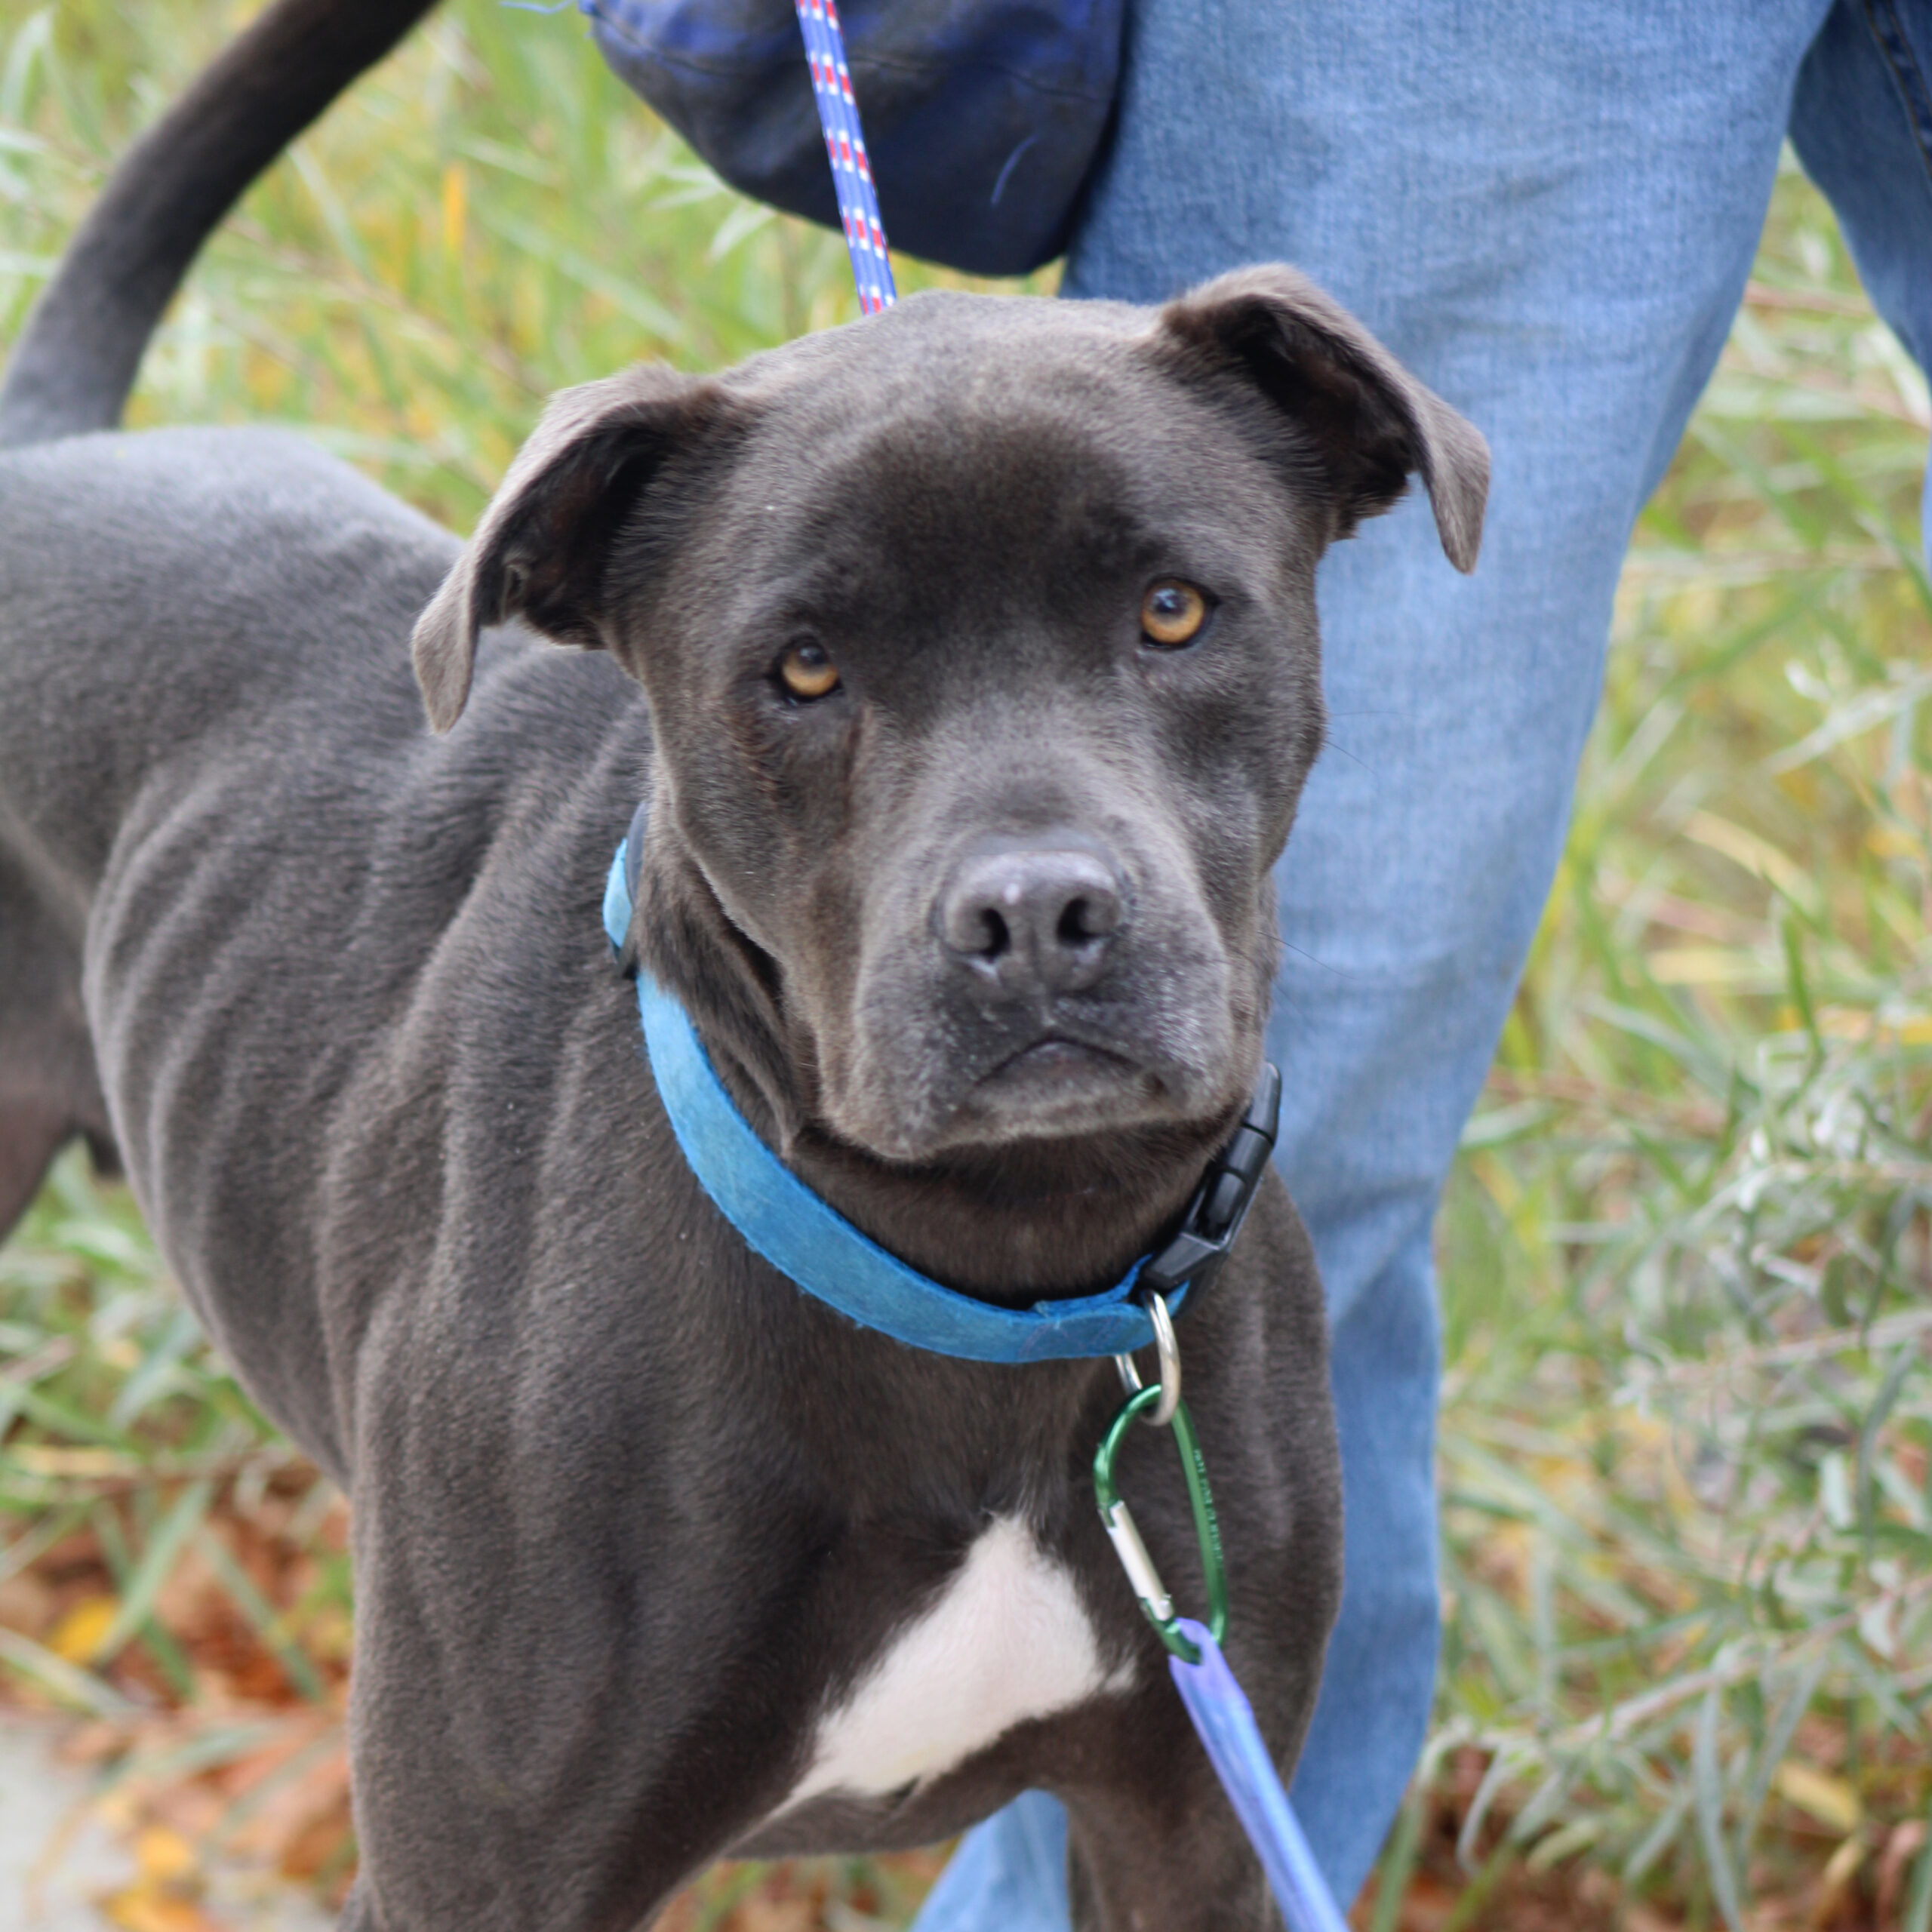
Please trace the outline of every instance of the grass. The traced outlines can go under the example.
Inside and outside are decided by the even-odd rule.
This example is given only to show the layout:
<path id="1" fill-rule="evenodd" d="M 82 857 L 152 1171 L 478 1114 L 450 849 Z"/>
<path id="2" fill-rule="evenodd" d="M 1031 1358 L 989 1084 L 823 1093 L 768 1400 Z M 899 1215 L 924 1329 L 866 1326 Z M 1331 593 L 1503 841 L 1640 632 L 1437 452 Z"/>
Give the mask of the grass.
<path id="1" fill-rule="evenodd" d="M 1558 884 L 1444 1211 L 1440 1238 L 1449 1377 L 1443 1424 L 1444 1672 L 1430 1751 L 1358 1922 L 1375 1932 L 1536 1927 L 1932 1927 L 1932 958 L 1930 590 L 1916 534 L 1928 417 L 1924 383 L 1868 311 L 1826 208 L 1788 171 L 1723 366 L 1635 540 L 1606 690 Z M 840 244 L 724 193 L 607 76 L 576 20 L 459 0 L 291 151 L 214 244 L 149 358 L 134 420 L 275 420 L 300 426 L 436 516 L 466 528 L 551 389 L 649 355 L 703 368 L 855 313 Z M 201 1869 L 214 1841 L 337 1893 L 351 1866 L 339 1732 L 351 1604 L 341 1504 L 269 1429 L 200 1345 L 127 1200 L 68 1160 L 0 1260 L 0 1646 L 10 1696 L 82 1712 L 75 1743 L 140 1850 L 140 1878 L 108 1910 L 133 1928 L 213 1924 Z M 7 338 L 110 158 L 241 17 L 175 0 L 31 11 L 0 0 L 0 340 Z M 721 1872 L 674 1909 L 680 1927 L 901 1924 L 934 1866 L 929 1858 Z"/>

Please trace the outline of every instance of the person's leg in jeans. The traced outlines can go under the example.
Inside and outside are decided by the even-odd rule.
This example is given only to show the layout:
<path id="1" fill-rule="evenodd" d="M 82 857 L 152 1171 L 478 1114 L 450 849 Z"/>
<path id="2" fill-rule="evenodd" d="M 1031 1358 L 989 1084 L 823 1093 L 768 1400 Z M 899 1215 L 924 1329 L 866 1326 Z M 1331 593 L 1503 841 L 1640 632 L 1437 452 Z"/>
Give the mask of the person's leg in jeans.
<path id="1" fill-rule="evenodd" d="M 1798 73 L 1829 0 L 1595 0 L 1589 6 L 1505 0 L 1479 8 L 1336 0 L 1135 0 L 1118 140 L 1072 249 L 1067 293 L 1154 301 L 1231 265 L 1278 257 L 1308 270 L 1491 439 L 1496 475 L 1483 559 L 1466 580 L 1442 561 L 1424 506 L 1409 503 L 1331 554 L 1319 583 L 1333 729 L 1278 875 L 1285 954 L 1269 1038 L 1285 1077 L 1281 1167 L 1313 1234 L 1331 1300 L 1349 1535 L 1345 1601 L 1294 1798 L 1327 1876 L 1345 1903 L 1366 1876 L 1412 1767 L 1429 1712 L 1437 1641 L 1432 1454 L 1438 1346 L 1429 1241 L 1439 1189 L 1494 1047 L 1558 857 L 1577 758 L 1596 700 L 1615 582 L 1635 515 L 1660 478 L 1725 337 L 1752 258 Z M 1059 1806 L 1034 1794 L 971 1833 L 921 1914 L 918 1932 L 1029 1932 L 1066 1924 Z M 1806 72 L 1798 135 L 1850 83 L 1817 72 L 1831 35 Z M 1924 168 L 1910 139 L 1873 145 L 1882 166 Z M 1871 181 L 1872 234 L 1888 233 L 1887 186 Z M 1889 16 L 1889 0 L 1844 0 L 1846 17 Z M 1891 134 L 1909 120 L 1894 82 Z M 1223 1527 L 1238 1562 L 1240 1524 Z"/>
<path id="2" fill-rule="evenodd" d="M 1791 120 L 1792 142 L 1809 176 L 1830 199 L 1869 299 L 1923 370 L 1932 371 L 1932 0 L 1838 0 L 1801 69 Z M 1932 487 L 1922 499 L 1925 547 L 1932 554 Z"/>

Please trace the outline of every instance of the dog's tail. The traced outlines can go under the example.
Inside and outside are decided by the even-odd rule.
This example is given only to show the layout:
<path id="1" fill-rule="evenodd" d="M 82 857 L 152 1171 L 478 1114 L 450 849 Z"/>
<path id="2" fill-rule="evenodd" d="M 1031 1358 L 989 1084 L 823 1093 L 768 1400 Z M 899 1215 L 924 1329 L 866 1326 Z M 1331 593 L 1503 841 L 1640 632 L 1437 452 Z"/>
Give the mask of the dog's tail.
<path id="1" fill-rule="evenodd" d="M 126 155 L 73 239 L 27 321 L 0 389 L 0 447 L 19 446 L 116 425 L 153 329 L 205 241 L 252 180 L 361 73 L 388 53 L 435 0 L 271 0 L 271 4 L 203 72 L 177 103 Z"/>

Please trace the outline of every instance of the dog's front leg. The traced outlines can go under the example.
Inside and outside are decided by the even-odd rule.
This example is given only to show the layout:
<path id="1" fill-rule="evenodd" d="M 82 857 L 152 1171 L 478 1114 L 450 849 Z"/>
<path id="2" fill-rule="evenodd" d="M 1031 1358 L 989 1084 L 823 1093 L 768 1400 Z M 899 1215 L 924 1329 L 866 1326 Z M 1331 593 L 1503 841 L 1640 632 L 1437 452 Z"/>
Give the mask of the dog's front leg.
<path id="1" fill-rule="evenodd" d="M 515 1790 L 519 1767 L 506 1761 L 496 1779 L 479 1778 L 477 1763 L 428 1746 L 423 1732 L 434 1730 L 425 1700 L 401 1724 L 356 1724 L 353 1754 L 360 1871 L 340 1918 L 340 1932 L 634 1932 L 650 1924 L 669 1898 L 724 1848 L 703 1816 L 706 1795 L 695 1779 L 673 1790 L 638 1789 L 621 1747 L 578 1755 L 548 1802 Z M 531 1755 L 541 1757 L 549 1740 L 535 1743 Z"/>
<path id="2" fill-rule="evenodd" d="M 699 1615 L 688 1606 L 718 1595 L 703 1549 L 679 1542 L 668 1506 L 619 1503 L 617 1531 L 558 1500 L 527 1463 L 501 1495 L 494 1480 L 512 1460 L 466 1458 L 469 1492 L 444 1486 L 414 1445 L 388 1444 L 386 1465 L 365 1454 L 354 1504 L 358 1607 L 349 1714 L 352 1767 L 361 1872 L 343 1919 L 343 1932 L 635 1932 L 766 1808 L 786 1774 L 787 1718 L 741 1679 L 749 1647 L 731 1638 L 729 1604 Z M 617 1536 L 632 1524 L 651 1525 L 662 1563 L 611 1552 Z M 592 1490 L 566 1454 L 555 1455 L 565 1484 L 578 1495 Z"/>
<path id="3" fill-rule="evenodd" d="M 1265 1932 L 1281 1925 L 1261 1866 L 1206 1762 L 1197 1750 L 1163 1766 L 1160 1789 L 1115 1792 L 1069 1803 L 1069 1886 L 1073 1932 Z"/>

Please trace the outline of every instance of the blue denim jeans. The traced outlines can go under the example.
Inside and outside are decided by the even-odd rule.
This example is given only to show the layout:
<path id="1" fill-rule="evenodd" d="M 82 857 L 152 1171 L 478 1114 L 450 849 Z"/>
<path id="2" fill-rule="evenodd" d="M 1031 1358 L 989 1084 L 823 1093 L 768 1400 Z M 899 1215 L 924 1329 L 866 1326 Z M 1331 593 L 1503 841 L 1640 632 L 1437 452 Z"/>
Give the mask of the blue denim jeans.
<path id="1" fill-rule="evenodd" d="M 1074 241 L 1066 291 L 1151 302 L 1241 263 L 1279 258 L 1303 267 L 1490 438 L 1495 473 L 1483 557 L 1465 580 L 1441 558 L 1425 503 L 1411 500 L 1330 555 L 1318 584 L 1332 728 L 1278 876 L 1284 952 L 1269 1037 L 1287 1083 L 1278 1159 L 1317 1247 L 1330 1298 L 1346 1510 L 1346 1595 L 1293 1798 L 1331 1885 L 1345 1904 L 1363 1882 L 1399 1802 L 1429 1718 L 1438 1635 L 1432 1454 L 1439 1349 L 1429 1244 L 1439 1190 L 1502 1025 L 1559 854 L 1577 760 L 1597 700 L 1614 586 L 1634 518 L 1670 459 L 1741 299 L 1785 134 L 1835 205 L 1872 297 L 1923 365 L 1932 333 L 1932 0 L 1133 0 L 1117 137 Z M 1032 1793 L 971 1834 L 927 1904 L 918 1932 L 1057 1932 L 1067 1925 L 1063 1812 Z"/>

